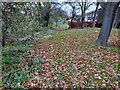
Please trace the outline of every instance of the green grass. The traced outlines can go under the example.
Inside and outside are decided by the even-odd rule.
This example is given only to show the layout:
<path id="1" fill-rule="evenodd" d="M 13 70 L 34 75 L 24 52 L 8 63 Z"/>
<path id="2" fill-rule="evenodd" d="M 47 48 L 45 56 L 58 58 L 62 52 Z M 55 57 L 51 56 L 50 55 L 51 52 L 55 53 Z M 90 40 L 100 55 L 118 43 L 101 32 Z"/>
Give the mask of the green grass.
<path id="1" fill-rule="evenodd" d="M 95 42 L 96 42 L 98 34 L 99 34 L 99 29 L 95 29 L 87 28 L 84 29 L 73 29 L 55 33 L 52 37 L 47 40 L 43 40 L 43 42 L 41 43 L 43 46 L 43 47 L 47 45 L 52 45 L 54 46 L 52 50 L 53 50 L 56 52 L 55 57 L 48 55 L 52 58 L 52 62 L 49 66 L 54 65 L 55 67 L 61 67 L 63 71 L 60 71 L 63 75 L 63 77 L 62 77 L 58 74 L 59 81 L 62 80 L 66 82 L 66 85 L 68 82 L 70 86 L 73 86 L 73 84 L 69 82 L 75 82 L 70 80 L 70 77 L 74 78 L 72 79 L 76 78 L 79 80 L 79 78 L 84 78 L 85 82 L 83 83 L 79 82 L 81 81 L 77 81 L 78 85 L 78 87 L 83 87 L 81 86 L 88 87 L 95 87 L 95 83 L 97 83 L 99 87 L 107 87 L 110 88 L 118 86 L 115 84 L 118 80 L 118 77 L 114 77 L 114 75 L 116 75 L 118 68 L 119 70 L 118 63 L 114 61 L 118 59 L 117 54 L 118 56 L 118 46 L 113 46 L 110 40 L 109 44 L 112 45 L 107 47 L 96 46 Z M 111 40 L 115 37 L 117 36 L 118 30 L 116 29 L 112 31 L 111 36 L 110 35 Z M 50 69 L 49 72 L 54 72 L 54 68 L 48 68 Z M 69 77 L 69 80 L 63 79 L 64 75 L 66 76 L 66 74 L 68 79 Z M 110 73 L 108 65 L 109 67 L 110 65 L 112 71 Z M 108 82 L 103 80 L 109 80 L 109 83 L 106 83 Z M 80 76 L 75 76 L 78 74 L 80 74 Z M 66 56 L 69 58 L 65 59 L 65 57 Z M 75 64 L 78 67 L 74 67 Z M 48 72 L 46 72 L 46 75 L 48 75 Z M 114 74 L 109 74 L 112 73 L 115 72 Z M 40 76 L 43 77 L 44 79 L 44 76 Z M 86 65 L 83 64 L 87 63 L 86 64 Z M 45 51 L 48 52 L 50 51 Z M 77 68 L 78 70 L 75 69 Z M 42 82 L 45 83 L 47 82 Z M 45 53 L 44 55 L 46 55 Z M 55 66 L 54 64 L 55 62 Z M 58 69 L 59 72 L 59 68 Z M 68 74 L 69 72 L 69 76 Z M 98 73 L 98 77 L 97 75 Z M 87 79 L 87 83 L 86 81 Z M 65 66 L 62 66 L 63 65 Z M 94 70 L 91 70 L 92 69 Z M 105 86 L 104 85 L 105 83 Z"/>
<path id="2" fill-rule="evenodd" d="M 23 87 L 21 88 L 28 87 L 33 87 L 31 86 L 27 86 L 27 85 L 26 82 L 33 80 L 32 82 L 34 82 L 34 78 L 38 87 L 44 87 L 43 83 L 44 84 L 48 87 L 48 86 L 58 82 L 52 82 L 56 76 L 58 81 L 64 81 L 66 85 L 67 83 L 69 88 L 70 87 L 96 87 L 96 83 L 97 83 L 99 87 L 103 87 L 102 85 L 103 81 L 105 82 L 105 86 L 106 87 L 111 88 L 111 84 L 115 87 L 116 83 L 119 79 L 115 76 L 119 68 L 118 62 L 113 61 L 117 59 L 118 51 L 118 47 L 113 45 L 110 41 L 110 46 L 106 47 L 96 46 L 95 43 L 97 39 L 97 37 L 99 33 L 99 29 L 86 28 L 84 29 L 73 29 L 60 32 L 54 31 L 55 30 L 51 30 L 43 31 L 44 35 L 52 35 L 53 36 L 47 39 L 41 38 L 37 41 L 33 41 L 34 43 L 31 41 L 22 42 L 18 41 L 4 47 L 3 46 L 2 57 L 2 68 L 4 72 L 3 75 L 3 87 L 14 87 L 18 88 Z M 113 40 L 112 38 L 116 37 L 118 30 L 116 29 L 112 31 L 110 39 Z M 31 60 L 31 66 L 28 65 L 22 61 L 23 59 L 28 60 L 26 59 Z M 35 77 L 35 73 L 38 72 L 39 74 L 40 80 L 36 80 Z M 50 62 L 46 62 L 48 57 L 52 60 Z M 43 57 L 39 56 L 41 52 L 43 52 L 44 60 Z M 52 80 L 46 80 L 48 76 Z M 109 67 L 113 70 L 114 71 L 109 71 Z M 105 80 L 109 80 L 109 83 L 106 82 Z M 43 71 L 44 69 L 44 73 L 40 73 Z M 76 84 L 72 82 L 74 82 L 75 80 Z M 24 57 L 22 56 L 27 55 Z M 53 47 L 50 46 L 52 45 Z M 34 49 L 32 48 L 35 47 Z M 48 64 L 47 66 L 46 63 Z M 81 81 L 83 80 L 84 82 Z"/>

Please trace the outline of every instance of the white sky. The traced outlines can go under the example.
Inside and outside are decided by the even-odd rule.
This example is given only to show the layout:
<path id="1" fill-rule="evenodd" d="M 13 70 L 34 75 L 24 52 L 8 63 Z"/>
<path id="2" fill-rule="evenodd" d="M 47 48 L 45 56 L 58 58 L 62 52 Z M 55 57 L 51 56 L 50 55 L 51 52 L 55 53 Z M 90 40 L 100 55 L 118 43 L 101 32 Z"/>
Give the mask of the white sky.
<path id="1" fill-rule="evenodd" d="M 66 11 L 69 17 L 71 15 L 71 9 L 73 9 L 69 5 L 66 5 L 62 9 Z M 96 9 L 96 5 L 91 5 L 88 10 L 86 10 L 86 13 L 92 11 Z M 79 12 L 78 14 L 80 14 Z M 99 7 L 99 8 L 101 8 Z M 80 12 L 80 11 L 79 11 Z"/>

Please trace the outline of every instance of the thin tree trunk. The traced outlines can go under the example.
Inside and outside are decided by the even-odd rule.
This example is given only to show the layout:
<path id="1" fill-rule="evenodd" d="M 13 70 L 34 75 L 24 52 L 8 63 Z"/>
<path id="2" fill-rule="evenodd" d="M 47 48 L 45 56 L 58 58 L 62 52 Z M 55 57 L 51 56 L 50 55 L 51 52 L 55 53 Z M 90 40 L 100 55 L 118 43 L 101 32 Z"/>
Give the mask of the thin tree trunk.
<path id="1" fill-rule="evenodd" d="M 46 13 L 46 15 L 44 17 L 45 22 L 44 26 L 47 27 L 48 27 L 50 16 L 50 12 Z"/>
<path id="2" fill-rule="evenodd" d="M 107 44 L 108 38 L 109 38 L 113 23 L 116 11 L 118 6 L 120 2 L 119 3 L 117 2 L 107 2 L 106 5 L 104 16 L 103 23 L 98 37 L 97 44 L 102 46 L 106 46 Z"/>
<path id="3" fill-rule="evenodd" d="M 72 24 L 72 23 L 75 16 L 74 10 L 73 12 L 70 24 L 70 29 Z"/>
<path id="4" fill-rule="evenodd" d="M 81 24 L 82 24 L 82 28 L 84 28 L 84 23 L 85 17 L 82 17 Z"/>
<path id="5" fill-rule="evenodd" d="M 45 6 L 43 10 L 44 10 L 43 13 L 44 11 L 43 16 L 44 24 L 43 25 L 44 27 L 48 27 L 50 18 L 51 6 L 52 5 L 48 2 L 43 4 L 45 4 Z"/>
<path id="6" fill-rule="evenodd" d="M 6 35 L 7 27 L 6 25 L 2 25 L 2 46 L 5 46 Z"/>
<path id="7" fill-rule="evenodd" d="M 85 9 L 83 9 L 82 12 L 82 19 L 81 20 L 82 28 L 84 28 L 84 24 L 85 18 Z"/>
<path id="8" fill-rule="evenodd" d="M 99 4 L 99 2 L 97 2 L 96 10 L 95 11 L 92 24 L 92 27 L 95 28 L 95 21 L 98 8 Z"/>
<path id="9" fill-rule="evenodd" d="M 56 22 L 56 27 L 58 27 L 58 20 L 54 21 Z"/>
<path id="10" fill-rule="evenodd" d="M 78 18 L 77 21 L 77 28 L 81 27 L 80 26 L 80 18 Z"/>
<path id="11" fill-rule="evenodd" d="M 117 8 L 114 21 L 113 24 L 113 26 L 111 27 L 116 28 L 117 25 L 119 21 L 117 21 L 118 17 L 118 8 Z"/>
<path id="12" fill-rule="evenodd" d="M 70 23 L 70 27 L 69 28 L 71 29 L 73 18 L 72 16 Z"/>
<path id="13" fill-rule="evenodd" d="M 5 33 L 4 35 L 2 31 L 2 46 L 6 45 L 5 44 Z"/>
<path id="14" fill-rule="evenodd" d="M 76 14 L 75 11 L 75 6 L 72 6 L 73 12 L 72 10 L 72 15 L 69 28 L 71 28 L 73 20 Z"/>
<path id="15" fill-rule="evenodd" d="M 39 2 L 37 2 L 38 6 L 37 9 L 38 13 L 38 17 L 39 25 L 41 25 L 41 20 L 40 22 L 41 18 L 40 16 L 41 12 L 41 3 Z"/>
<path id="16" fill-rule="evenodd" d="M 71 18 L 69 29 L 71 29 L 73 19 Z"/>

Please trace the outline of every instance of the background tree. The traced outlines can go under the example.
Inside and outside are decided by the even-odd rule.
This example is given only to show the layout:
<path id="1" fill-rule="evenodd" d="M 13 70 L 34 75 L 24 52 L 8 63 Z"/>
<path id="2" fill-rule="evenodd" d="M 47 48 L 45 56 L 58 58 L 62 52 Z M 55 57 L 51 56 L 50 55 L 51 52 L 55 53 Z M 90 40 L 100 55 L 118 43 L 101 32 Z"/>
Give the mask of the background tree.
<path id="1" fill-rule="evenodd" d="M 16 19 L 15 21 L 14 16 L 15 13 L 18 14 L 19 10 L 15 5 L 15 3 L 2 3 L 2 22 L 3 20 L 2 29 L 2 44 L 4 47 L 6 38 L 8 32 L 8 28 L 10 28 L 12 31 L 15 27 Z M 16 2 L 16 4 L 17 4 L 17 3 Z M 9 32 L 10 32 L 10 31 L 9 30 Z"/>
<path id="2" fill-rule="evenodd" d="M 48 27 L 51 16 L 51 12 L 52 13 L 56 11 L 55 9 L 59 9 L 59 6 L 60 4 L 52 2 L 40 2 L 42 3 L 38 3 L 38 12 L 39 16 L 38 14 L 40 23 L 44 24 L 43 25 L 43 27 Z M 41 4 L 42 4 L 42 5 L 41 6 Z"/>
<path id="3" fill-rule="evenodd" d="M 55 26 L 58 27 L 58 22 L 59 20 L 63 20 L 64 22 L 65 18 L 66 17 L 67 17 L 65 12 L 60 8 L 54 8 L 54 9 L 51 13 L 51 21 L 52 19 L 54 23 L 55 21 Z"/>
<path id="4" fill-rule="evenodd" d="M 1 9 L 2 13 L 2 22 L 3 20 L 2 29 L 2 45 L 4 46 L 6 42 L 12 42 L 17 38 L 12 37 L 12 35 L 15 36 L 15 32 L 17 32 L 16 35 L 18 34 L 18 35 L 23 36 L 23 34 L 24 36 L 23 31 L 25 31 L 25 27 L 27 31 L 27 27 L 28 28 L 31 21 L 33 21 L 33 20 L 35 16 L 34 12 L 33 12 L 35 8 L 34 5 L 35 7 L 34 3 L 30 3 L 18 2 L 13 3 L 13 2 L 5 2 L 1 3 L 2 5 Z M 21 33 L 22 34 L 20 35 L 20 31 Z"/>
<path id="5" fill-rule="evenodd" d="M 76 15 L 78 9 L 79 9 L 76 2 L 65 2 L 65 6 L 67 3 L 71 8 L 71 15 L 70 20 L 71 18 L 70 25 L 68 26 L 71 26 L 72 23 L 74 18 Z M 70 28 L 72 27 L 70 27 L 68 27 Z"/>
<path id="6" fill-rule="evenodd" d="M 50 13 L 52 10 L 52 6 L 51 8 L 52 4 L 49 2 L 43 2 L 42 10 L 41 15 L 42 13 L 42 17 L 41 17 L 43 22 L 43 26 L 47 27 L 49 23 L 50 17 Z"/>
<path id="7" fill-rule="evenodd" d="M 44 28 L 44 27 L 48 27 L 49 23 L 50 23 L 50 19 L 53 19 L 57 22 L 59 18 L 62 18 L 65 14 L 61 8 L 60 4 L 56 3 L 48 2 L 2 2 L 1 5 L 1 9 L 2 13 L 1 18 L 3 22 L 2 27 L 2 41 L 3 47 L 6 43 L 10 43 L 15 41 L 20 38 L 22 38 L 29 35 L 33 35 L 33 32 L 37 31 L 38 32 Z"/>
<path id="8" fill-rule="evenodd" d="M 41 21 L 40 23 L 41 17 L 41 8 L 42 10 L 41 2 L 37 2 L 36 9 L 37 7 L 37 13 L 38 11 L 37 16 L 38 17 L 36 17 L 39 22 L 39 25 L 41 25 Z"/>
<path id="9" fill-rule="evenodd" d="M 87 11 L 92 4 L 93 6 L 93 3 L 89 2 L 87 2 L 87 0 L 82 1 L 84 0 L 81 1 L 83 2 L 78 2 L 79 8 L 80 6 L 81 14 L 81 20 L 82 28 L 84 28 L 85 15 L 86 11 L 86 9 Z"/>

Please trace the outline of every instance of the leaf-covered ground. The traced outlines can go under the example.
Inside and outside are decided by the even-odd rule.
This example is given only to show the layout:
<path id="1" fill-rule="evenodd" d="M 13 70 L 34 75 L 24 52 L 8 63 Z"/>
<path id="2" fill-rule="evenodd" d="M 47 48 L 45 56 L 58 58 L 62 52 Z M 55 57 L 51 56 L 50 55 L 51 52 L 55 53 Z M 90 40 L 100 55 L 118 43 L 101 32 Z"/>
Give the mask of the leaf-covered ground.
<path id="1" fill-rule="evenodd" d="M 88 30 L 90 29 L 84 30 L 79 30 L 75 29 L 77 30 L 68 30 L 56 33 L 52 37 L 44 38 L 41 43 L 33 46 L 33 49 L 23 55 L 24 56 L 23 61 L 30 65 L 31 67 L 31 60 L 34 60 L 38 58 L 43 58 L 43 59 L 42 63 L 37 65 L 41 68 L 33 71 L 28 74 L 33 78 L 27 82 L 23 83 L 23 85 L 30 88 L 30 87 L 49 88 L 53 88 L 61 87 L 68 88 L 75 87 L 80 88 L 78 87 L 85 88 L 89 87 L 92 88 L 99 88 L 97 87 L 105 88 L 103 87 L 112 88 L 118 88 L 118 81 L 119 83 L 118 74 L 119 63 L 118 61 L 119 59 L 118 54 L 118 48 L 116 47 L 120 46 L 120 42 L 118 39 L 118 30 L 114 30 L 111 35 L 109 39 L 109 44 L 111 45 L 107 47 L 103 47 L 97 46 L 95 44 L 99 31 L 98 29 Z"/>

